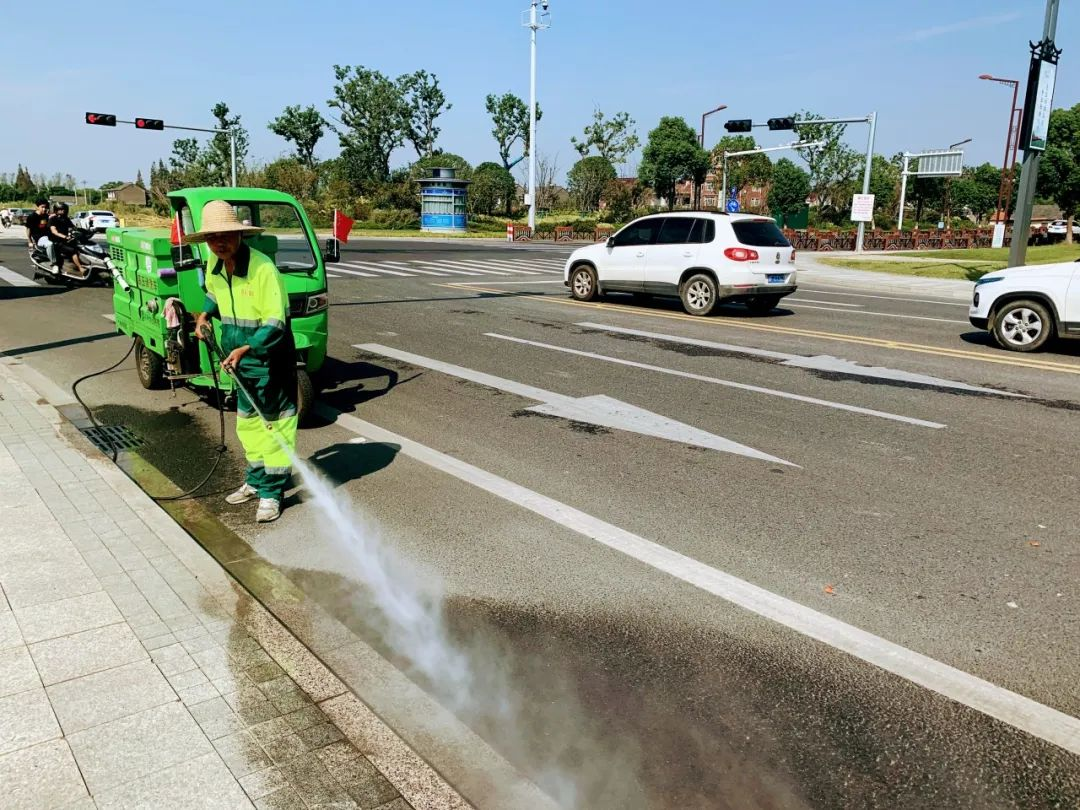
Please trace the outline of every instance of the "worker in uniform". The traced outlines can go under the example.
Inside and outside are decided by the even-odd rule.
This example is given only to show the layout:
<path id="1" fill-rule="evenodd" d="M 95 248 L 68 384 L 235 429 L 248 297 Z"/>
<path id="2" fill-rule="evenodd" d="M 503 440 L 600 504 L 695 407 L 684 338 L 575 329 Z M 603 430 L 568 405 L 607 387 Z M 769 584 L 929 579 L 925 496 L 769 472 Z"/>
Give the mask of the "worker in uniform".
<path id="1" fill-rule="evenodd" d="M 205 339 L 211 318 L 220 319 L 219 343 L 226 357 L 221 366 L 240 380 L 236 387 L 237 409 L 237 435 L 244 449 L 247 463 L 245 482 L 225 499 L 234 506 L 258 498 L 256 522 L 270 522 L 279 518 L 283 496 L 291 475 L 291 456 L 295 452 L 297 425 L 297 387 L 295 347 L 288 321 L 288 299 L 281 275 L 271 259 L 243 242 L 243 237 L 259 233 L 263 230 L 240 222 L 231 204 L 217 199 L 204 205 L 200 231 L 183 237 L 189 243 L 204 242 L 208 246 L 205 309 L 196 319 L 196 336 Z"/>

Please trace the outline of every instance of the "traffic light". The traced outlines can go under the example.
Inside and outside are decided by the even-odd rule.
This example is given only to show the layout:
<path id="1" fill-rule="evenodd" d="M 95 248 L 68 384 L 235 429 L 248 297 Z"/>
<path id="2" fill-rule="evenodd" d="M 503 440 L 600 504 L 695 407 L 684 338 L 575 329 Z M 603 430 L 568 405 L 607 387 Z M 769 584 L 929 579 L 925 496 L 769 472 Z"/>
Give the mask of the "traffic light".
<path id="1" fill-rule="evenodd" d="M 795 129 L 796 120 L 792 117 L 769 118 L 767 124 L 770 130 L 774 131 L 787 130 L 791 130 Z"/>
<path id="2" fill-rule="evenodd" d="M 116 116 L 112 114 L 108 114 L 85 112 L 85 123 L 92 125 L 111 126 L 116 127 Z"/>
<path id="3" fill-rule="evenodd" d="M 752 128 L 752 119 L 736 119 L 725 122 L 724 127 L 729 133 L 744 132 L 750 132 Z"/>
<path id="4" fill-rule="evenodd" d="M 160 119 L 153 119 L 138 117 L 135 120 L 135 124 L 136 128 L 150 130 L 155 130 L 159 131 L 164 129 L 164 122 Z"/>

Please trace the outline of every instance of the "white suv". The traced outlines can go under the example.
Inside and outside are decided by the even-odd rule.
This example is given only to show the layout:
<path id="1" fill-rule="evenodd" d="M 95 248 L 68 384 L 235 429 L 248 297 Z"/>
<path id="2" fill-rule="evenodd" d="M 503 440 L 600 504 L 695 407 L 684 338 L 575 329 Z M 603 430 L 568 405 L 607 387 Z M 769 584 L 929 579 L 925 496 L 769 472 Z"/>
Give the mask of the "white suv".
<path id="1" fill-rule="evenodd" d="M 105 233 L 108 228 L 119 227 L 119 220 L 113 212 L 101 210 L 93 210 L 88 212 L 88 229 L 97 233 Z"/>
<path id="2" fill-rule="evenodd" d="M 796 291 L 795 251 L 772 219 L 751 215 L 688 211 L 646 216 L 631 222 L 604 243 L 582 247 L 572 253 L 564 269 L 564 284 L 569 287 L 572 297 L 585 302 L 612 291 L 649 295 L 679 296 L 688 314 L 707 315 L 722 301 L 743 302 L 755 314 L 772 310 L 784 296 Z"/>
<path id="3" fill-rule="evenodd" d="M 1067 338 L 1080 338 L 1080 262 L 1064 262 L 1052 264 L 1023 266 L 989 273 L 976 281 L 974 297 L 969 312 L 969 321 L 978 328 L 990 331 L 1003 348 L 1024 352 L 1040 349 L 1054 335 Z"/>

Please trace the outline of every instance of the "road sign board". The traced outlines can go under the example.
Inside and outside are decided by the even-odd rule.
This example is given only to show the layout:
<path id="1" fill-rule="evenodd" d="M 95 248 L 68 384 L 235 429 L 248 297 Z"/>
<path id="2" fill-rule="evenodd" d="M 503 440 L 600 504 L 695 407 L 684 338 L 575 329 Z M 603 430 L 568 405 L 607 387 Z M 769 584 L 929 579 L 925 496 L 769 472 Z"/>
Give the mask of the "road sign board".
<path id="1" fill-rule="evenodd" d="M 963 166 L 963 150 L 939 150 L 920 153 L 905 153 L 911 162 L 908 172 L 908 176 L 935 177 L 961 175 Z"/>
<path id="2" fill-rule="evenodd" d="M 737 199 L 729 199 L 726 204 L 726 209 L 728 213 L 737 213 L 740 211 L 740 207 L 739 203 Z"/>
<path id="3" fill-rule="evenodd" d="M 1046 150 L 1049 123 L 1056 79 L 1056 64 L 1050 61 L 1040 60 L 1038 80 L 1035 98 L 1033 106 L 1029 139 L 1026 148 L 1031 150 L 1042 151 Z"/>
<path id="4" fill-rule="evenodd" d="M 855 194 L 853 197 L 851 213 L 851 221 L 856 222 L 869 222 L 873 220 L 873 214 L 875 194 Z"/>

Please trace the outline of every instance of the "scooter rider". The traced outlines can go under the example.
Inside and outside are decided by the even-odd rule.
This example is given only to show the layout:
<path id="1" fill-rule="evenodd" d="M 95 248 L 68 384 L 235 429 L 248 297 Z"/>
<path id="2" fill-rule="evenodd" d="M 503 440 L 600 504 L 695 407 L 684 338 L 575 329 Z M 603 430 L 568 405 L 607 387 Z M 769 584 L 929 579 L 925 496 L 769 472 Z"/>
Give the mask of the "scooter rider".
<path id="1" fill-rule="evenodd" d="M 206 242 L 214 258 L 208 257 L 204 310 L 196 319 L 195 334 L 204 340 L 211 317 L 218 317 L 221 323 L 220 344 L 227 356 L 222 364 L 226 371 L 237 373 L 244 389 L 237 388 L 237 434 L 246 454 L 247 466 L 244 484 L 225 499 L 235 506 L 259 497 L 256 522 L 269 522 L 279 518 L 284 491 L 291 475 L 291 453 L 295 451 L 298 419 L 295 346 L 288 323 L 288 300 L 282 277 L 270 258 L 243 243 L 242 238 L 264 230 L 240 223 L 231 204 L 216 199 L 203 206 L 201 231 L 184 237 L 187 242 Z"/>
<path id="2" fill-rule="evenodd" d="M 50 263 L 55 263 L 50 236 L 48 209 L 48 202 L 44 199 L 38 199 L 35 203 L 35 211 L 26 218 L 26 225 L 28 246 L 31 251 L 38 247 L 44 249 L 48 255 Z"/>
<path id="3" fill-rule="evenodd" d="M 49 218 L 49 227 L 54 249 L 54 270 L 58 275 L 62 272 L 64 258 L 71 258 L 82 277 L 86 277 L 88 271 L 83 267 L 78 255 L 77 248 L 73 245 L 75 227 L 68 214 L 68 204 L 59 201 L 53 205 L 53 216 Z"/>

